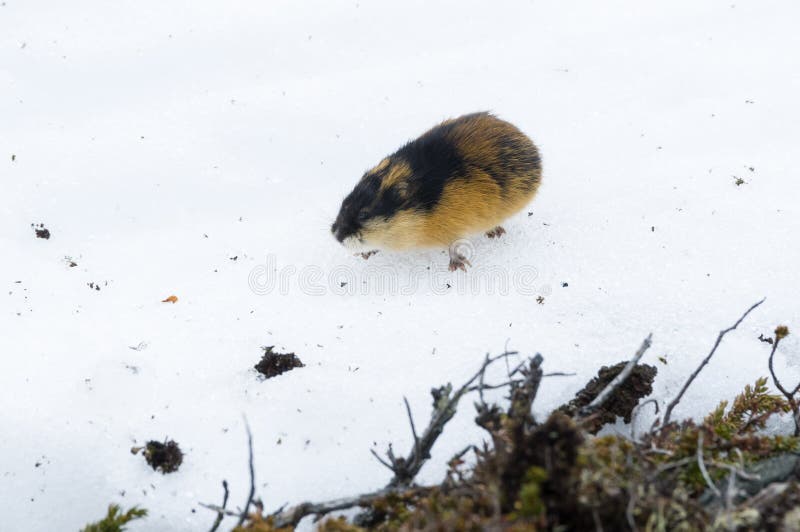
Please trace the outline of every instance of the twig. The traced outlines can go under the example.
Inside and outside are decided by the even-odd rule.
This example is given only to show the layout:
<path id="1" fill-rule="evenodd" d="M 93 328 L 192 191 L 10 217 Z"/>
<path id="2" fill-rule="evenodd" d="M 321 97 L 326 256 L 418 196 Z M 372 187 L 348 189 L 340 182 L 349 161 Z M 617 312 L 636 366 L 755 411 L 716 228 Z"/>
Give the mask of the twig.
<path id="1" fill-rule="evenodd" d="M 673 462 L 669 462 L 659 466 L 653 473 L 649 475 L 648 480 L 650 482 L 657 478 L 661 474 L 672 469 L 682 467 L 690 463 L 694 459 L 689 457 L 684 458 L 680 459 Z"/>
<path id="2" fill-rule="evenodd" d="M 638 532 L 638 528 L 636 525 L 634 514 L 636 505 L 636 494 L 635 490 L 632 490 L 628 502 L 626 506 L 626 517 L 628 524 L 633 532 Z"/>
<path id="3" fill-rule="evenodd" d="M 391 445 L 387 454 L 389 461 L 388 465 L 382 460 L 380 461 L 394 472 L 394 476 L 388 484 L 388 488 L 402 487 L 410 485 L 416 475 L 430 456 L 430 451 L 446 425 L 455 414 L 458 403 L 463 396 L 471 390 L 476 380 L 482 379 L 487 368 L 496 361 L 519 354 L 515 351 L 506 351 L 494 357 L 486 357 L 479 370 L 465 383 L 451 394 L 452 388 L 451 384 L 431 391 L 434 398 L 434 408 L 428 425 L 421 435 L 415 438 L 415 446 L 405 458 L 396 458 L 391 451 Z"/>
<path id="4" fill-rule="evenodd" d="M 732 327 L 722 330 L 719 334 L 711 350 L 695 371 L 689 377 L 676 397 L 668 404 L 662 425 L 662 428 L 670 423 L 672 412 L 682 398 L 687 389 L 705 366 L 710 360 L 726 334 L 736 329 L 741 322 L 749 315 L 749 313 L 762 304 L 765 300 L 765 298 L 750 306 Z"/>
<path id="5" fill-rule="evenodd" d="M 794 423 L 795 423 L 795 436 L 800 435 L 800 410 L 794 397 L 800 389 L 800 383 L 790 392 L 781 384 L 774 370 L 773 360 L 775 353 L 782 338 L 782 335 L 776 334 L 772 347 L 768 362 L 769 368 L 774 384 L 786 398 L 792 410 Z"/>
<path id="6" fill-rule="evenodd" d="M 636 365 L 650 346 L 652 341 L 652 332 L 645 339 L 634 356 L 623 369 L 595 398 L 590 404 L 580 409 L 579 414 L 580 417 L 586 417 L 597 411 L 603 405 L 619 386 L 623 384 L 633 370 Z"/>
<path id="7" fill-rule="evenodd" d="M 721 462 L 711 460 L 706 463 L 712 466 L 717 468 L 724 469 L 744 480 L 753 481 L 757 481 L 761 480 L 760 475 L 754 474 L 750 474 L 740 468 L 733 465 Z"/>
<path id="8" fill-rule="evenodd" d="M 412 498 L 426 494 L 434 488 L 428 487 L 416 487 L 412 488 L 387 488 L 373 492 L 352 497 L 343 498 L 320 503 L 303 503 L 271 516 L 273 520 L 272 524 L 275 529 L 286 527 L 296 527 L 305 516 L 315 515 L 315 521 L 332 512 L 343 510 L 359 506 L 363 507 L 372 505 L 376 501 L 391 495 L 406 499 Z"/>
<path id="9" fill-rule="evenodd" d="M 696 458 L 699 469 L 707 485 L 719 499 L 722 496 L 719 490 L 711 479 L 705 466 L 703 458 L 703 431 L 698 431 L 698 441 L 697 445 Z"/>
<path id="10" fill-rule="evenodd" d="M 519 354 L 515 351 L 506 351 L 494 357 L 487 356 L 480 368 L 467 382 L 453 392 L 451 384 L 432 390 L 434 404 L 431 419 L 421 436 L 417 434 L 408 400 L 404 398 L 405 405 L 415 442 L 414 446 L 406 458 L 396 457 L 390 444 L 386 454 L 388 461 L 384 460 L 371 448 L 370 451 L 380 463 L 392 471 L 394 475 L 386 488 L 378 491 L 347 498 L 318 503 L 305 502 L 285 510 L 280 509 L 270 515 L 275 528 L 295 526 L 306 516 L 315 515 L 317 519 L 329 513 L 359 506 L 370 506 L 377 500 L 390 495 L 406 498 L 413 498 L 430 492 L 435 487 L 409 487 L 418 472 L 430 456 L 430 451 L 446 425 L 455 414 L 458 403 L 465 394 L 476 389 L 474 385 L 476 380 L 482 381 L 485 372 L 492 363 Z M 251 486 L 247 502 L 242 512 L 235 512 L 219 506 L 207 504 L 200 505 L 222 515 L 237 516 L 240 520 L 237 526 L 241 526 L 253 501 L 255 490 L 252 438 L 249 426 L 245 418 L 245 424 L 248 436 L 250 475 Z M 529 361 L 531 367 L 530 372 L 523 369 L 524 362 L 509 375 L 512 375 L 521 370 L 534 397 L 543 373 L 541 369 L 542 357 L 538 354 Z M 453 458 L 458 459 L 475 446 L 468 446 Z"/>
<path id="11" fill-rule="evenodd" d="M 732 507 L 734 498 L 737 492 L 736 485 L 736 474 L 733 470 L 729 474 L 727 487 L 724 500 L 724 505 L 727 510 Z"/>
<path id="12" fill-rule="evenodd" d="M 414 440 L 415 449 L 419 455 L 420 450 L 419 445 L 420 445 L 419 438 L 416 431 L 414 422 L 410 406 L 408 401 L 406 397 L 403 397 L 412 433 Z"/>
<path id="13" fill-rule="evenodd" d="M 238 517 L 242 516 L 240 511 L 235 511 L 228 509 L 222 507 L 218 505 L 209 504 L 205 503 L 198 503 L 200 506 L 218 513 L 223 513 L 225 516 Z"/>
<path id="14" fill-rule="evenodd" d="M 479 382 L 477 389 L 479 393 L 479 399 L 481 403 L 485 405 L 484 394 L 483 396 L 484 387 L 484 383 L 485 371 L 480 373 Z M 487 352 L 484 364 L 488 361 L 489 355 Z M 506 364 L 508 364 L 508 358 L 505 359 Z M 506 345 L 506 347 L 508 343 L 508 339 Z M 507 367 L 507 373 L 508 371 L 508 365 Z"/>
<path id="15" fill-rule="evenodd" d="M 390 471 L 394 471 L 393 466 L 384 460 L 372 449 L 370 449 L 370 453 L 383 465 L 389 469 Z"/>
<path id="16" fill-rule="evenodd" d="M 638 414 L 641 409 L 645 406 L 650 403 L 654 404 L 655 408 L 655 414 L 657 415 L 659 412 L 659 406 L 658 401 L 654 398 L 650 398 L 637 405 L 632 409 L 631 414 L 631 420 L 630 424 L 631 432 L 631 439 L 636 442 L 635 433 L 635 428 Z"/>
<path id="17" fill-rule="evenodd" d="M 215 532 L 219 527 L 225 515 L 224 511 L 228 502 L 229 494 L 228 484 L 226 480 L 222 480 L 222 484 L 224 491 L 223 504 L 222 502 L 221 511 L 217 511 L 217 517 L 212 527 L 209 532 Z"/>
<path id="18" fill-rule="evenodd" d="M 247 501 L 242 511 L 236 527 L 241 527 L 248 515 L 248 512 L 253 500 L 255 492 L 255 483 L 254 462 L 253 453 L 252 434 L 248 423 L 246 417 L 243 417 L 248 439 L 249 460 L 250 488 Z"/>

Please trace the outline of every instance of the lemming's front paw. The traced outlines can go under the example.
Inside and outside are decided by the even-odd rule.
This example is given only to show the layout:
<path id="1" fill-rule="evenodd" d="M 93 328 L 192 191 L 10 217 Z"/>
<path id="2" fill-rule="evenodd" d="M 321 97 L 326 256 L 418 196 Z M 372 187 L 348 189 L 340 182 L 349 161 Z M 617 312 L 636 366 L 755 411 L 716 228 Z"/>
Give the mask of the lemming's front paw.
<path id="1" fill-rule="evenodd" d="M 502 226 L 498 226 L 493 229 L 487 232 L 486 231 L 486 236 L 490 238 L 498 238 L 507 232 L 506 231 Z"/>
<path id="2" fill-rule="evenodd" d="M 379 252 L 379 250 L 370 250 L 372 251 L 363 252 L 355 254 L 355 256 L 360 256 L 364 259 L 366 260 L 368 259 Z"/>

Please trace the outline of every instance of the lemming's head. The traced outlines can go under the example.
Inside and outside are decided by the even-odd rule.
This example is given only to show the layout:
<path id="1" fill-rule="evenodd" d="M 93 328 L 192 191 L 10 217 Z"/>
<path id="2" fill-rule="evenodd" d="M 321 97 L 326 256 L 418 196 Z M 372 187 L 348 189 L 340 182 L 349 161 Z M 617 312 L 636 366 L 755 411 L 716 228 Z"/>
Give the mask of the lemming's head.
<path id="1" fill-rule="evenodd" d="M 387 158 L 374 168 L 366 172 L 359 182 L 343 201 L 336 219 L 331 228 L 333 235 L 339 242 L 348 247 L 357 248 L 368 246 L 380 246 L 384 237 L 392 222 L 402 208 L 407 178 L 407 166 L 394 164 Z"/>

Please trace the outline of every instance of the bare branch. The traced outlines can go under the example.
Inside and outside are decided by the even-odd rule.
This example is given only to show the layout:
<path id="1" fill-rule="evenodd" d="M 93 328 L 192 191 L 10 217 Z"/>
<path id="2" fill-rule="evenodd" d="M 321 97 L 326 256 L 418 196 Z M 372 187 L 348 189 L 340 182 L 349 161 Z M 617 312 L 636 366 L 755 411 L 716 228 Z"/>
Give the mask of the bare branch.
<path id="1" fill-rule="evenodd" d="M 287 510 L 272 515 L 274 529 L 292 526 L 296 527 L 304 517 L 314 515 L 316 520 L 330 513 L 355 507 L 363 507 L 370 506 L 375 502 L 390 495 L 405 499 L 412 499 L 426 494 L 434 488 L 428 487 L 415 487 L 411 488 L 386 488 L 375 492 L 319 503 L 302 503 Z"/>
<path id="2" fill-rule="evenodd" d="M 220 511 L 217 512 L 217 517 L 211 528 L 209 532 L 213 532 L 217 531 L 225 515 L 224 511 L 225 511 L 229 496 L 228 484 L 226 480 L 222 480 L 222 485 L 224 490 L 224 494 L 222 506 L 220 507 Z"/>
<path id="3" fill-rule="evenodd" d="M 385 489 L 374 492 L 320 503 L 305 502 L 285 510 L 281 509 L 270 515 L 275 528 L 297 525 L 304 517 L 313 515 L 319 518 L 331 512 L 352 508 L 358 506 L 369 506 L 378 500 L 389 495 L 409 499 L 425 495 L 434 487 L 409 487 L 419 471 L 430 456 L 430 451 L 446 425 L 455 414 L 458 403 L 466 393 L 480 389 L 475 386 L 475 381 L 482 381 L 487 368 L 495 362 L 519 354 L 515 351 L 506 351 L 494 357 L 487 356 L 478 371 L 473 375 L 459 388 L 454 391 L 450 384 L 433 390 L 433 411 L 428 425 L 420 436 L 417 432 L 408 401 L 404 398 L 405 405 L 415 442 L 407 457 L 396 457 L 390 444 L 387 453 L 388 461 L 382 458 L 373 449 L 369 450 L 381 464 L 395 474 Z M 245 419 L 250 450 L 250 462 L 251 488 L 247 503 L 243 512 L 234 512 L 215 505 L 200 504 L 204 507 L 225 515 L 239 516 L 242 524 L 253 501 L 255 485 L 253 468 L 252 441 L 249 427 Z M 521 371 L 525 377 L 524 381 L 529 384 L 531 396 L 535 396 L 542 374 L 541 367 L 542 358 L 539 354 L 527 361 L 531 366 L 530 370 L 524 369 L 524 363 L 514 370 L 511 375 Z M 469 446 L 453 458 L 458 459 L 475 446 Z"/>
<path id="4" fill-rule="evenodd" d="M 575 376 L 578 374 L 574 372 L 551 372 L 549 373 L 545 373 L 541 376 L 543 377 L 547 377 L 564 376 Z"/>
<path id="5" fill-rule="evenodd" d="M 579 417 L 586 417 L 599 410 L 619 386 L 623 384 L 633 370 L 636 365 L 650 346 L 652 342 L 652 332 L 645 339 L 634 356 L 623 369 L 595 398 L 591 403 L 582 408 L 579 412 Z"/>
<path id="6" fill-rule="evenodd" d="M 628 524 L 633 532 L 638 532 L 638 528 L 635 522 L 634 513 L 636 505 L 636 495 L 635 491 L 630 495 L 628 503 L 626 507 L 626 517 Z"/>
<path id="7" fill-rule="evenodd" d="M 410 485 L 416 475 L 430 456 L 431 449 L 447 424 L 455 414 L 458 403 L 463 396 L 474 388 L 473 384 L 477 381 L 482 379 L 487 369 L 493 362 L 519 354 L 515 351 L 506 351 L 494 357 L 486 356 L 480 368 L 469 380 L 453 392 L 451 384 L 431 391 L 434 399 L 433 411 L 428 425 L 420 436 L 416 437 L 414 447 L 405 458 L 396 458 L 393 454 L 389 454 L 390 463 L 394 476 L 387 487 L 392 488 Z"/>
<path id="8" fill-rule="evenodd" d="M 689 377 L 676 397 L 668 404 L 662 425 L 662 427 L 667 425 L 670 421 L 672 412 L 682 398 L 688 388 L 701 371 L 710 360 L 726 334 L 736 329 L 741 322 L 749 315 L 749 313 L 762 304 L 765 300 L 765 298 L 750 306 L 736 322 L 735 324 L 728 328 L 720 331 L 715 343 L 709 353 L 694 372 Z"/>
<path id="9" fill-rule="evenodd" d="M 650 398 L 637 405 L 632 409 L 631 414 L 631 420 L 630 424 L 631 432 L 631 439 L 636 442 L 635 433 L 635 428 L 638 414 L 641 409 L 648 404 L 652 403 L 655 407 L 655 414 L 657 415 L 659 412 L 659 406 L 658 401 L 654 398 Z"/>
<path id="10" fill-rule="evenodd" d="M 702 431 L 698 431 L 698 441 L 697 445 L 696 458 L 699 469 L 708 487 L 718 498 L 723 497 L 719 490 L 711 479 L 705 466 L 703 458 L 703 441 L 704 437 Z"/>
<path id="11" fill-rule="evenodd" d="M 420 444 L 418 435 L 417 434 L 411 410 L 409 403 L 406 397 L 403 398 L 406 408 L 407 413 L 414 441 L 415 449 L 419 455 L 420 450 L 419 445 Z"/>
<path id="12" fill-rule="evenodd" d="M 790 392 L 780 382 L 774 370 L 774 366 L 773 362 L 775 353 L 782 338 L 782 336 L 776 334 L 772 347 L 768 363 L 771 376 L 775 385 L 786 398 L 792 410 L 794 423 L 795 423 L 795 436 L 800 435 L 800 409 L 794 397 L 800 389 L 800 383 Z"/>
<path id="13" fill-rule="evenodd" d="M 484 389 L 484 383 L 485 371 L 480 373 L 479 382 L 478 387 L 477 385 L 477 390 L 479 394 L 479 399 L 482 404 L 486 404 L 485 402 L 483 393 Z M 489 358 L 489 354 L 487 352 L 484 364 L 485 365 Z M 505 359 L 506 364 L 508 364 L 508 358 Z M 508 373 L 508 365 L 506 369 Z M 508 339 L 506 345 L 506 347 L 508 343 Z"/>
<path id="14" fill-rule="evenodd" d="M 205 503 L 198 503 L 200 506 L 218 513 L 224 514 L 225 516 L 240 517 L 241 513 L 240 511 L 235 511 L 224 508 L 218 505 L 209 504 Z"/>
<path id="15" fill-rule="evenodd" d="M 239 518 L 237 525 L 238 528 L 243 524 L 248 515 L 250 505 L 252 504 L 255 492 L 255 481 L 254 464 L 253 451 L 252 434 L 246 417 L 243 417 L 248 439 L 249 461 L 250 488 L 248 498 Z"/>
<path id="16" fill-rule="evenodd" d="M 372 449 L 370 449 L 370 451 L 375 458 L 383 465 L 389 469 L 389 470 L 394 472 L 394 470 L 393 466 L 384 460 Z"/>

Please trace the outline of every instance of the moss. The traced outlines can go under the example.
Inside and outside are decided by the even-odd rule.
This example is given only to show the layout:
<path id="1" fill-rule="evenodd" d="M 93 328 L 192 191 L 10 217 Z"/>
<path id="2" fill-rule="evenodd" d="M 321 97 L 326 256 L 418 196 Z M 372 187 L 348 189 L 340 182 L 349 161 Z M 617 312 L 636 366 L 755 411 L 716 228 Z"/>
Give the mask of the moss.
<path id="1" fill-rule="evenodd" d="M 524 517 L 535 517 L 540 516 L 545 512 L 546 508 L 542 498 L 542 485 L 548 478 L 547 472 L 543 468 L 536 466 L 532 466 L 526 473 L 524 481 L 520 489 L 518 499 L 514 506 L 514 515 Z"/>
<path id="2" fill-rule="evenodd" d="M 365 532 L 366 529 L 354 525 L 347 522 L 347 520 L 343 517 L 336 518 L 331 518 L 327 519 L 320 524 L 317 530 L 319 532 Z"/>
<path id="3" fill-rule="evenodd" d="M 137 519 L 142 518 L 147 515 L 147 510 L 135 506 L 123 513 L 121 507 L 115 504 L 110 504 L 106 516 L 101 520 L 95 523 L 90 524 L 83 528 L 81 532 L 122 532 L 126 530 L 125 524 Z"/>

